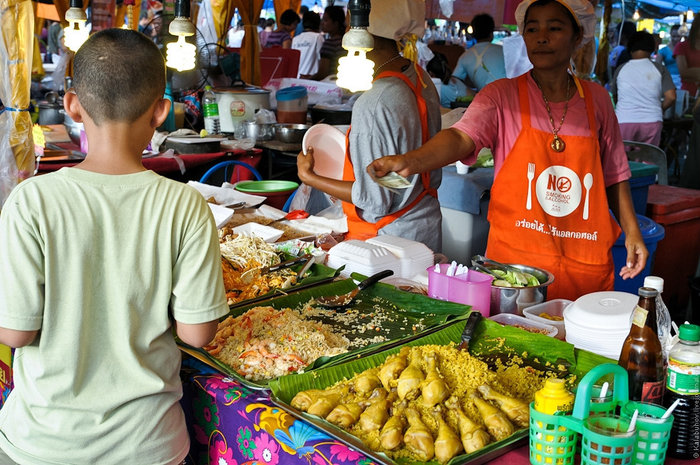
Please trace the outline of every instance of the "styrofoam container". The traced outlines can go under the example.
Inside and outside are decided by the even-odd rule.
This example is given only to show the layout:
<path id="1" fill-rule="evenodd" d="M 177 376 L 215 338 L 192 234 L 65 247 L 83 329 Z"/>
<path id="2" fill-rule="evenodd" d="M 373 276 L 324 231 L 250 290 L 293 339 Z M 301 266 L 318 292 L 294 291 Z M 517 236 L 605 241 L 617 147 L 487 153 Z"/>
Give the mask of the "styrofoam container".
<path id="1" fill-rule="evenodd" d="M 537 322 L 550 325 L 556 327 L 558 331 L 556 338 L 564 341 L 566 332 L 563 317 L 563 313 L 565 308 L 573 302 L 567 299 L 553 299 L 553 300 L 540 303 L 527 308 L 523 309 L 523 315 L 527 318 Z M 554 316 L 557 316 L 563 318 L 560 320 L 552 320 L 539 316 L 544 313 Z"/>
<path id="2" fill-rule="evenodd" d="M 246 236 L 257 236 L 263 239 L 264 241 L 269 243 L 277 241 L 284 233 L 284 231 L 278 229 L 263 225 L 254 222 L 250 222 L 231 229 L 236 234 Z"/>
<path id="3" fill-rule="evenodd" d="M 518 326 L 540 330 L 545 330 L 547 331 L 546 335 L 552 337 L 556 337 L 558 331 L 557 328 L 549 324 L 543 324 L 519 315 L 505 313 L 501 313 L 488 317 L 492 320 L 504 325 Z"/>
<path id="4" fill-rule="evenodd" d="M 413 279 L 418 275 L 424 273 L 425 269 L 434 264 L 434 256 L 433 251 L 424 244 L 420 242 L 400 237 L 388 235 L 380 235 L 366 240 L 367 243 L 378 245 L 386 248 L 399 258 L 401 267 L 398 276 L 408 279 Z"/>
<path id="5" fill-rule="evenodd" d="M 368 276 L 384 270 L 389 269 L 393 271 L 395 275 L 399 275 L 401 266 L 400 259 L 387 248 L 374 244 L 358 240 L 348 240 L 339 243 L 330 249 L 328 253 L 327 265 L 332 268 L 338 268 L 345 265 L 344 274 L 349 274 L 355 272 Z"/>

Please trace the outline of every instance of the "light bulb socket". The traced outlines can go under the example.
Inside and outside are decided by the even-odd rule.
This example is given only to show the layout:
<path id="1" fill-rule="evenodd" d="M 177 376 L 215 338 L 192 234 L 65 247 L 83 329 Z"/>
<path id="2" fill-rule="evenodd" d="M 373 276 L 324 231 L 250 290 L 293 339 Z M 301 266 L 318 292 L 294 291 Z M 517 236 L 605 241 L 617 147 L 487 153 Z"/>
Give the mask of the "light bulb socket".
<path id="1" fill-rule="evenodd" d="M 374 37 L 364 28 L 352 28 L 342 36 L 342 47 L 347 50 L 360 50 L 369 51 L 373 49 L 374 45 Z"/>
<path id="2" fill-rule="evenodd" d="M 82 9 L 83 7 L 83 1 L 81 0 L 70 0 L 69 5 L 70 8 L 77 8 Z"/>
<path id="3" fill-rule="evenodd" d="M 348 10 L 350 13 L 350 28 L 365 28 L 369 27 L 369 19 L 371 7 L 371 3 L 370 0 L 350 0 L 348 4 Z"/>
<path id="4" fill-rule="evenodd" d="M 175 17 L 179 17 L 190 18 L 190 0 L 176 0 L 174 7 L 174 13 Z"/>
<path id="5" fill-rule="evenodd" d="M 87 17 L 82 7 L 76 7 L 72 6 L 65 12 L 65 20 L 68 22 L 87 22 Z M 71 0 L 71 4 L 72 4 L 74 0 Z M 78 0 L 80 4 L 83 2 Z"/>
<path id="6" fill-rule="evenodd" d="M 168 31 L 172 35 L 186 37 L 191 36 L 195 34 L 195 27 L 187 17 L 177 17 L 170 23 Z"/>

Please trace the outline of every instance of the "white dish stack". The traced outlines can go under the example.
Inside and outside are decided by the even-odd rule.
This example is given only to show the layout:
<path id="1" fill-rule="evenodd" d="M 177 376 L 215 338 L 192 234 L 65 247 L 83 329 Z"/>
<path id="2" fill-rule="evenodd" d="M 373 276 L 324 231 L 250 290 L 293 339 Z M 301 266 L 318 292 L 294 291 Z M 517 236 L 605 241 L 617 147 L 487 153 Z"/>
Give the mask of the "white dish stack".
<path id="1" fill-rule="evenodd" d="M 427 282 L 427 274 L 425 270 L 434 263 L 433 252 L 422 243 L 394 236 L 382 235 L 364 241 L 354 240 L 344 241 L 329 249 L 327 265 L 333 268 L 338 268 L 345 264 L 344 274 L 355 272 L 368 276 L 386 269 L 391 269 L 396 277 L 414 280 L 418 282 Z"/>
<path id="2" fill-rule="evenodd" d="M 624 341 L 629 331 L 631 324 L 630 318 L 638 300 L 638 296 L 630 293 L 614 291 L 605 291 L 584 295 L 565 308 L 563 315 L 566 333 L 566 341 L 572 344 L 577 348 L 586 350 L 612 359 L 618 360 Z"/>

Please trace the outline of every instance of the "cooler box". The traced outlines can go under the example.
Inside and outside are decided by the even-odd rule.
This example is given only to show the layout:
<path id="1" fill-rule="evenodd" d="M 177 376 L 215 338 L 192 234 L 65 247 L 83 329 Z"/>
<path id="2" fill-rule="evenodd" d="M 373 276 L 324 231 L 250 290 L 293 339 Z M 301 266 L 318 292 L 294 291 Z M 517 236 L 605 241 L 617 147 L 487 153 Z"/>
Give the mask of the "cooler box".
<path id="1" fill-rule="evenodd" d="M 3 406 L 12 388 L 12 358 L 13 352 L 10 347 L 0 344 L 0 408 Z"/>
<path id="2" fill-rule="evenodd" d="M 489 228 L 487 217 L 490 189 L 493 182 L 494 168 L 479 168 L 467 174 L 458 174 L 455 166 L 447 166 L 442 169 L 442 183 L 438 190 L 438 198 L 440 203 L 442 216 L 442 253 L 452 260 L 465 264 L 471 263 L 471 257 L 476 254 L 485 254 Z"/>
<path id="3" fill-rule="evenodd" d="M 629 165 L 633 176 L 629 179 L 629 183 L 635 212 L 640 215 L 646 214 L 647 201 L 648 197 L 649 186 L 656 183 L 656 179 L 659 169 L 657 165 L 639 162 L 629 161 Z"/>
<path id="4" fill-rule="evenodd" d="M 623 280 L 619 275 L 621 268 L 626 265 L 627 252 L 625 245 L 625 234 L 623 232 L 615 243 L 612 250 L 615 268 L 615 277 L 614 290 L 631 293 L 636 295 L 639 288 L 643 286 L 644 278 L 651 274 L 652 266 L 659 241 L 663 240 L 665 232 L 664 228 L 649 218 L 641 215 L 637 214 L 637 221 L 645 244 L 649 252 L 649 257 L 643 271 L 634 278 Z M 666 292 L 663 293 L 665 298 Z"/>
<path id="5" fill-rule="evenodd" d="M 666 231 L 666 237 L 658 245 L 657 252 L 652 274 L 664 278 L 663 298 L 671 313 L 672 317 L 678 324 L 682 323 L 688 303 L 689 291 L 689 278 L 695 275 L 700 255 L 700 190 L 689 189 L 664 185 L 654 185 L 649 188 L 647 216 L 664 227 Z"/>

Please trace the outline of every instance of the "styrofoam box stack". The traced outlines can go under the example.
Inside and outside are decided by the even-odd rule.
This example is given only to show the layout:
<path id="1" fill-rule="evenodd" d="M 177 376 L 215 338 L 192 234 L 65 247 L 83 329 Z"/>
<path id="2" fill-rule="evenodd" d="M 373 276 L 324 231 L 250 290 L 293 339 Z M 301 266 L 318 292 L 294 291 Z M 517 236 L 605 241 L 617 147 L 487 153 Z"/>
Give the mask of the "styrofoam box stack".
<path id="1" fill-rule="evenodd" d="M 391 270 L 398 276 L 401 269 L 401 263 L 399 258 L 388 249 L 382 246 L 358 240 L 347 240 L 340 243 L 331 248 L 328 252 L 327 265 L 332 268 L 339 268 L 345 264 L 343 274 L 349 274 L 355 272 L 368 276 L 387 269 Z"/>
<path id="2" fill-rule="evenodd" d="M 630 293 L 615 291 L 603 291 L 584 295 L 565 308 L 563 313 L 566 333 L 566 341 L 578 348 L 599 354 L 615 360 L 619 358 L 622 346 L 631 326 L 630 318 L 638 300 L 638 296 Z"/>
<path id="3" fill-rule="evenodd" d="M 423 243 L 395 236 L 385 235 L 380 235 L 365 241 L 368 243 L 381 246 L 389 250 L 400 259 L 400 271 L 396 274 L 400 277 L 415 280 L 420 282 L 427 281 L 427 276 L 426 269 L 434 264 L 434 255 L 431 249 Z M 423 277 L 426 279 L 415 279 L 418 277 Z"/>

